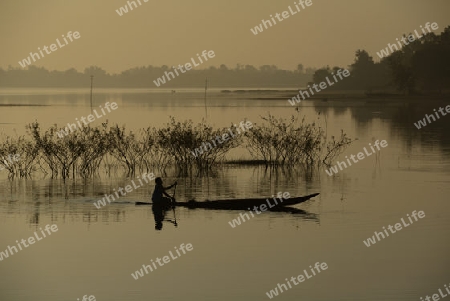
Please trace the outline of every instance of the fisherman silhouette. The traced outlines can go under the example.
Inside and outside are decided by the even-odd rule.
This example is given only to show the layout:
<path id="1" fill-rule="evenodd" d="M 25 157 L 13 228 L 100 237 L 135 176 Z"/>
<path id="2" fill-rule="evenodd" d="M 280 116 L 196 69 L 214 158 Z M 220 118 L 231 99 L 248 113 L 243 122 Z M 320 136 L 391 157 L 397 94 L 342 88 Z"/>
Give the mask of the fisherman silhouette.
<path id="1" fill-rule="evenodd" d="M 170 186 L 166 187 L 163 186 L 163 182 L 160 176 L 155 179 L 156 184 L 152 195 L 152 201 L 157 205 L 170 205 L 174 199 L 168 194 L 167 194 L 166 190 L 170 189 L 178 184 L 176 182 Z M 165 195 L 166 197 L 162 196 Z"/>
<path id="2" fill-rule="evenodd" d="M 153 204 L 152 207 L 152 211 L 154 215 L 155 223 L 155 230 L 162 230 L 163 224 L 162 222 L 164 221 L 166 210 L 169 210 L 172 205 L 172 202 L 175 202 L 175 199 L 168 194 L 167 194 L 166 190 L 170 189 L 178 184 L 175 182 L 172 186 L 164 187 L 163 184 L 163 180 L 159 176 L 155 180 L 156 184 L 152 196 L 152 200 Z M 176 221 L 174 223 L 176 226 Z"/>

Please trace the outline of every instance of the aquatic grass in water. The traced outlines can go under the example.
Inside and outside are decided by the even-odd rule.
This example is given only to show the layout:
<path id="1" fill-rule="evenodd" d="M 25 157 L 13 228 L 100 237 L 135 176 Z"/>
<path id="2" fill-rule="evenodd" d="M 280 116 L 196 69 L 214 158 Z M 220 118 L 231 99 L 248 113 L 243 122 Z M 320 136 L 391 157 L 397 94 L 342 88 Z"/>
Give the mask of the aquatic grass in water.
<path id="1" fill-rule="evenodd" d="M 315 122 L 311 123 L 306 123 L 304 117 L 301 121 L 297 117 L 293 116 L 288 120 L 281 118 L 278 119 L 270 114 L 266 117 L 261 117 L 265 122 L 260 125 L 256 124 L 251 132 L 246 133 L 246 148 L 254 160 L 261 160 L 267 165 L 294 165 L 303 164 L 310 165 L 323 163 L 328 165 L 331 160 L 339 155 L 352 141 L 342 130 L 338 140 L 333 135 L 329 141 L 327 138 L 326 131 Z"/>
<path id="2" fill-rule="evenodd" d="M 42 173 L 53 178 L 89 177 L 101 171 L 108 173 L 113 169 L 125 170 L 128 175 L 133 175 L 137 172 L 148 172 L 152 170 L 159 170 L 163 173 L 167 167 L 174 166 L 183 171 L 194 168 L 200 171 L 209 170 L 218 164 L 228 162 L 226 156 L 232 148 L 243 147 L 249 151 L 251 159 L 237 162 L 237 164 L 255 163 L 276 166 L 299 167 L 327 164 L 334 158 L 339 155 L 351 141 L 342 130 L 340 138 L 331 137 L 328 141 L 325 131 L 314 122 L 308 123 L 293 116 L 289 119 L 277 118 L 269 114 L 268 117 L 262 117 L 263 123 L 254 125 L 251 130 L 235 137 L 197 156 L 192 156 L 192 151 L 202 143 L 231 130 L 236 132 L 236 126 L 225 128 L 214 128 L 203 121 L 195 125 L 191 120 L 177 121 L 172 116 L 169 122 L 162 128 L 148 127 L 135 132 L 126 130 L 125 126 L 114 125 L 110 126 L 107 121 L 98 126 L 94 127 L 84 125 L 80 130 L 62 138 L 56 136 L 60 129 L 56 124 L 43 131 L 37 121 L 27 125 L 28 137 L 24 136 L 16 138 L 6 136 L 0 144 L 0 155 L 20 154 L 21 161 L 7 169 L 10 177 L 29 177 L 34 174 Z"/>

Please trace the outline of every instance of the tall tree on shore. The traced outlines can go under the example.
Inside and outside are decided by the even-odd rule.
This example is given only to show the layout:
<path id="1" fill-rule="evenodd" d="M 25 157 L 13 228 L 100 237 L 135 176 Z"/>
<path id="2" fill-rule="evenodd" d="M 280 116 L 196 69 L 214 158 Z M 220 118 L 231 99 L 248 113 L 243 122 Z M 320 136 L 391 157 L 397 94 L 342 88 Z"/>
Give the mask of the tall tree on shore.
<path id="1" fill-rule="evenodd" d="M 328 65 L 326 68 L 323 68 L 319 69 L 314 73 L 313 78 L 313 82 L 317 84 L 318 84 L 321 82 L 327 81 L 326 80 L 326 78 L 332 78 L 331 74 L 331 70 Z"/>
<path id="2" fill-rule="evenodd" d="M 370 89 L 373 84 L 374 75 L 376 67 L 372 57 L 368 53 L 367 51 L 363 50 L 357 50 L 355 54 L 355 59 L 354 63 L 350 65 L 351 71 L 351 75 L 353 80 L 353 84 L 361 88 L 366 89 Z"/>

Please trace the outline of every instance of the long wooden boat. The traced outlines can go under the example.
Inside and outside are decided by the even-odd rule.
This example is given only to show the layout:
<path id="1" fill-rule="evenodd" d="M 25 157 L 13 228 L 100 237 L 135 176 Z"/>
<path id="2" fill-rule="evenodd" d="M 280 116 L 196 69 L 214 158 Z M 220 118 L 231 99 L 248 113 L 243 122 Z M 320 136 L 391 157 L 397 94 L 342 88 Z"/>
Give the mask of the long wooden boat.
<path id="1" fill-rule="evenodd" d="M 199 208 L 205 209 L 228 210 L 252 210 L 256 206 L 258 210 L 265 209 L 263 208 L 259 208 L 263 205 L 265 205 L 266 210 L 277 211 L 281 208 L 287 206 L 299 204 L 304 202 L 320 194 L 319 193 L 315 193 L 306 196 L 289 198 L 289 199 L 270 198 L 264 199 L 257 198 L 249 199 L 240 199 L 224 200 L 206 201 L 200 202 L 192 200 L 187 202 L 175 202 L 174 205 L 177 206 L 184 207 L 192 209 Z M 136 202 L 136 205 L 153 205 L 153 203 L 141 202 Z"/>

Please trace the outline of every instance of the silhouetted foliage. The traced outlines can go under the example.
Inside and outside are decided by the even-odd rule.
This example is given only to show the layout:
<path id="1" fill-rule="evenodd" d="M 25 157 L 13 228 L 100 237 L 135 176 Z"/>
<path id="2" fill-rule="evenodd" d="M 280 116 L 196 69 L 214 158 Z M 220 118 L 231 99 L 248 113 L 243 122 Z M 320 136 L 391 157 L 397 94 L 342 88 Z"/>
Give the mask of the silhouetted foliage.
<path id="1" fill-rule="evenodd" d="M 232 137 L 222 143 L 218 143 L 209 149 L 199 153 L 195 152 L 195 148 L 200 148 L 203 143 L 208 142 L 230 131 L 237 133 L 236 125 L 215 129 L 203 121 L 194 126 L 191 120 L 177 122 L 172 116 L 168 124 L 161 128 L 148 127 L 135 133 L 117 125 L 109 126 L 107 121 L 96 127 L 85 126 L 64 136 L 57 135 L 62 129 L 54 125 L 42 132 L 38 122 L 33 122 L 26 127 L 30 139 L 22 136 L 16 139 L 6 136 L 0 143 L 0 156 L 7 157 L 11 154 L 20 154 L 20 161 L 7 167 L 10 176 L 30 177 L 34 171 L 50 174 L 52 178 L 89 177 L 102 170 L 110 174 L 111 168 L 124 169 L 130 175 L 140 172 L 158 169 L 162 171 L 168 166 L 175 166 L 184 170 L 195 168 L 199 170 L 206 170 L 226 160 L 226 156 L 231 149 L 239 147 L 247 148 L 252 156 L 251 161 L 262 161 L 266 164 L 289 165 L 326 163 L 340 153 L 351 141 L 343 132 L 340 139 L 327 140 L 325 131 L 315 123 L 307 124 L 304 119 L 300 122 L 294 117 L 287 121 L 282 118 L 278 119 L 271 115 L 262 118 L 265 122 L 259 127 L 253 127 L 243 134 Z"/>
<path id="2" fill-rule="evenodd" d="M 0 70 L 0 86 L 5 87 L 90 87 L 90 76 L 94 75 L 94 87 L 151 88 L 158 88 L 153 82 L 168 72 L 174 70 L 166 65 L 159 67 L 152 66 L 131 68 L 118 74 L 109 74 L 100 67 L 94 66 L 85 69 L 83 73 L 79 72 L 72 68 L 65 71 L 50 71 L 44 68 L 31 65 L 24 69 L 20 67 L 14 68 L 9 66 L 8 70 Z M 258 68 L 251 65 L 238 65 L 233 69 L 222 64 L 219 68 L 213 67 L 206 69 L 195 69 L 187 71 L 174 79 L 168 81 L 159 88 L 171 88 L 178 87 L 203 88 L 207 76 L 211 87 L 301 87 L 311 80 L 313 69 L 303 73 L 302 68 L 295 70 L 281 70 L 273 65 L 265 65 Z"/>
<path id="3" fill-rule="evenodd" d="M 401 92 L 410 94 L 420 92 L 424 93 L 436 91 L 442 93 L 443 88 L 450 83 L 450 27 L 448 27 L 439 35 L 430 33 L 404 46 L 400 49 L 383 58 L 380 62 L 374 62 L 373 58 L 364 50 L 356 50 L 354 63 L 349 66 L 350 76 L 327 88 L 329 90 L 343 90 L 352 89 L 365 90 L 368 92 L 375 90 L 385 90 L 396 89 Z M 316 70 L 314 74 L 313 79 L 314 83 L 318 84 L 328 78 L 332 79 L 333 71 L 340 67 L 334 67 L 332 71 L 327 67 Z"/>
<path id="4" fill-rule="evenodd" d="M 333 135 L 329 141 L 327 138 L 326 131 L 315 122 L 311 123 L 306 123 L 304 117 L 301 121 L 296 117 L 292 116 L 289 121 L 282 118 L 277 119 L 271 113 L 266 117 L 262 117 L 265 123 L 255 126 L 252 131 L 246 133 L 246 148 L 254 159 L 261 160 L 267 165 L 290 165 L 303 164 L 309 166 L 316 163 L 320 164 L 323 163 L 328 164 L 344 150 L 352 141 L 342 130 L 341 136 L 337 141 Z"/>

